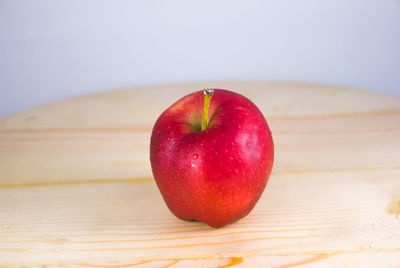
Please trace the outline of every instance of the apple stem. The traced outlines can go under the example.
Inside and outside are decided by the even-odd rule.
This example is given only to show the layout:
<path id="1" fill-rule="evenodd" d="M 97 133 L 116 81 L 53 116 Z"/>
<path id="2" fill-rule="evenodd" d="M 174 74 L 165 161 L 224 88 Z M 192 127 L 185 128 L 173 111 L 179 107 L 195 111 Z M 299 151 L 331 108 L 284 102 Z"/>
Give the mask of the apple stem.
<path id="1" fill-rule="evenodd" d="M 212 88 L 205 88 L 203 89 L 204 97 L 203 115 L 202 118 L 202 130 L 206 130 L 208 126 L 208 112 L 209 108 L 210 100 L 214 92 L 214 89 Z"/>

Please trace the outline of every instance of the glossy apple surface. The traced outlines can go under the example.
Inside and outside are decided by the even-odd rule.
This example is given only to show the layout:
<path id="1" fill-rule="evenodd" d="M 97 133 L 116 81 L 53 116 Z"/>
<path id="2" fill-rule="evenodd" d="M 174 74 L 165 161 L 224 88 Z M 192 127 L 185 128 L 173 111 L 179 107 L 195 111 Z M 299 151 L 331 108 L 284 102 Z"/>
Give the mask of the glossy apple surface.
<path id="1" fill-rule="evenodd" d="M 239 94 L 227 90 L 215 89 L 210 102 L 208 117 L 208 129 L 201 130 L 204 97 L 203 90 L 188 95 L 179 100 L 162 113 L 156 122 L 152 131 L 150 149 L 150 157 L 153 174 L 158 187 L 168 207 L 174 215 L 181 219 L 202 221 L 213 227 L 221 227 L 245 216 L 253 209 L 265 188 L 273 166 L 274 148 L 271 133 L 263 114 L 250 100 Z"/>

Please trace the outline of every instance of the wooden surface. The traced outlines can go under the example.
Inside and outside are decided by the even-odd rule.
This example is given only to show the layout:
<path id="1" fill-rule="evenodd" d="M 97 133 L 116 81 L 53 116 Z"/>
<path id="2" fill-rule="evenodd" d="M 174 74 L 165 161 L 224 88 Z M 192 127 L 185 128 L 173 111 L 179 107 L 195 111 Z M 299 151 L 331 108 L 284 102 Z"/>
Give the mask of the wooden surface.
<path id="1" fill-rule="evenodd" d="M 0 267 L 233 267 L 400 267 L 400 99 L 360 90 L 321 85 L 281 83 L 222 83 L 172 84 L 171 85 L 122 90 L 74 98 L 42 106 L 7 117 L 0 120 Z M 152 126 L 160 113 L 177 99 L 192 91 L 199 90 L 204 87 L 217 87 L 235 90 L 253 100 L 260 108 L 269 122 L 275 142 L 276 158 L 273 172 L 266 190 L 254 210 L 245 218 L 222 229 L 213 229 L 201 223 L 181 221 L 173 216 L 166 207 L 152 177 L 149 160 L 149 140 Z"/>

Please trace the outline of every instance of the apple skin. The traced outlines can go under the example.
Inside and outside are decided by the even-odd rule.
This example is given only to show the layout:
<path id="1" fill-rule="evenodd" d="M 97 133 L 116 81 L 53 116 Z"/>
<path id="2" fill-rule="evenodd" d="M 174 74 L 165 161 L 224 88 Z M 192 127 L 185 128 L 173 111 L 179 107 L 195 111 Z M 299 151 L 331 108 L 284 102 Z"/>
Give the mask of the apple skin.
<path id="1" fill-rule="evenodd" d="M 203 90 L 188 95 L 179 100 L 162 113 L 157 120 L 152 131 L 150 149 L 150 158 L 152 170 L 156 183 L 170 211 L 180 219 L 201 221 L 215 228 L 222 227 L 247 215 L 255 206 L 265 188 L 273 166 L 274 148 L 272 136 L 266 120 L 261 112 L 250 100 L 239 94 L 227 90 L 215 89 L 209 105 L 209 124 L 207 130 L 201 131 L 201 122 L 203 107 Z"/>

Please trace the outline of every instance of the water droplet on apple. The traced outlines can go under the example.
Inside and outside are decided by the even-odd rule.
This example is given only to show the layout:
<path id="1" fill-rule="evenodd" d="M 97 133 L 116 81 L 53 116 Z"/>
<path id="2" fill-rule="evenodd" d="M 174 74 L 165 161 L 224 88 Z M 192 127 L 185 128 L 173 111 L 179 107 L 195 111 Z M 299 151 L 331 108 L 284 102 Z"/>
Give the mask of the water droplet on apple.
<path id="1" fill-rule="evenodd" d="M 193 157 L 193 159 L 198 159 L 198 154 L 194 154 Z"/>

